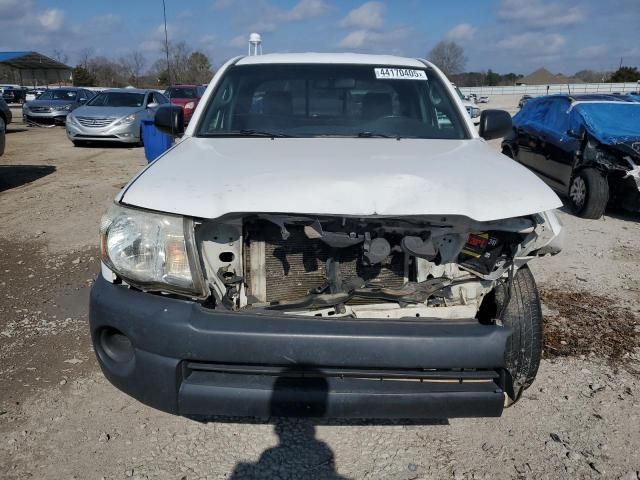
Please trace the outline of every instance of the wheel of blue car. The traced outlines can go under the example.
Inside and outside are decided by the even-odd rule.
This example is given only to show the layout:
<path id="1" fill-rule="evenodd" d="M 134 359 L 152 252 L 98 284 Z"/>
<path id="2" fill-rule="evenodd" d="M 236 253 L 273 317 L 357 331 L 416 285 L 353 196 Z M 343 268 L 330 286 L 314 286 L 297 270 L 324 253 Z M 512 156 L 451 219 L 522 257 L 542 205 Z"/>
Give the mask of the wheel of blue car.
<path id="1" fill-rule="evenodd" d="M 577 172 L 571 181 L 569 189 L 568 196 L 570 207 L 573 213 L 583 218 L 592 219 L 598 219 L 603 215 L 609 199 L 609 187 L 607 179 L 600 171 L 592 168 L 586 168 Z"/>
<path id="2" fill-rule="evenodd" d="M 511 290 L 507 285 L 499 285 L 483 304 L 479 313 L 494 317 L 512 332 L 506 345 L 505 358 L 505 366 L 509 373 L 506 388 L 506 392 L 508 396 L 507 405 L 515 403 L 520 397 L 523 391 L 533 383 L 538 370 L 542 353 L 543 341 L 543 320 L 539 295 L 534 278 L 529 268 L 525 265 L 517 270 L 513 278 Z"/>

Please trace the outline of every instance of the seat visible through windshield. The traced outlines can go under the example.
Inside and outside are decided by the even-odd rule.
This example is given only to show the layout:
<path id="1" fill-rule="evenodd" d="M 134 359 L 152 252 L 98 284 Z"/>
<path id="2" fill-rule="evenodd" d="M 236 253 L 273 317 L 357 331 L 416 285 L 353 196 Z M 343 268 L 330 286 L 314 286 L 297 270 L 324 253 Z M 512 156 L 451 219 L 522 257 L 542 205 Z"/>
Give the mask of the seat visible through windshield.
<path id="1" fill-rule="evenodd" d="M 203 136 L 223 135 L 238 132 L 271 132 L 275 134 L 298 137 L 331 136 L 379 136 L 444 139 L 456 139 L 469 138 L 464 124 L 448 90 L 430 68 L 386 68 L 396 73 L 384 75 L 385 68 L 368 65 L 284 65 L 264 64 L 231 67 L 222 79 L 207 107 L 197 134 Z"/>

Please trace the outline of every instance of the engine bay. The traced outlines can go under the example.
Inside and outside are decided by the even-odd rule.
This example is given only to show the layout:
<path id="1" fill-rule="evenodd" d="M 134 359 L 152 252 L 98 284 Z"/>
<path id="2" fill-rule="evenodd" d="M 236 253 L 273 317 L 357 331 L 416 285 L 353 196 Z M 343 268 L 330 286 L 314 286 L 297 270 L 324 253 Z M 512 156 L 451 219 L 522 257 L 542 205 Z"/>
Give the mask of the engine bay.
<path id="1" fill-rule="evenodd" d="M 403 318 L 408 317 L 473 318 L 483 299 L 498 283 L 507 281 L 514 270 L 525 262 L 533 250 L 542 246 L 545 238 L 554 236 L 541 217 L 507 219 L 494 222 L 476 222 L 465 218 L 427 217 L 411 218 L 304 216 L 260 214 L 228 219 L 222 222 L 204 222 L 196 226 L 196 237 L 206 275 L 212 294 L 210 303 L 232 310 L 251 309 L 274 313 L 319 316 L 348 316 L 356 318 Z"/>

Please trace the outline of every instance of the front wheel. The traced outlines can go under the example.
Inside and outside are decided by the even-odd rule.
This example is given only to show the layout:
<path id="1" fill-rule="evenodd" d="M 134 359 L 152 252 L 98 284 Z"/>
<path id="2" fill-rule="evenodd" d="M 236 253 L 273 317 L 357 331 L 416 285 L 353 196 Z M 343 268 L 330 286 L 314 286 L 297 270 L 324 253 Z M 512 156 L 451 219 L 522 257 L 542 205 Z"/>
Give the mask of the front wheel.
<path id="1" fill-rule="evenodd" d="M 592 168 L 586 168 L 576 173 L 571 182 L 568 195 L 571 210 L 574 214 L 586 219 L 598 219 L 603 215 L 609 199 L 609 187 L 607 179 L 600 171 Z"/>
<path id="2" fill-rule="evenodd" d="M 520 397 L 523 391 L 532 384 L 536 376 L 541 359 L 543 344 L 543 320 L 540 300 L 537 287 L 533 276 L 529 268 L 525 265 L 517 270 L 513 278 L 511 292 L 506 285 L 496 287 L 491 298 L 485 299 L 490 303 L 491 315 L 501 321 L 503 325 L 511 330 L 511 335 L 507 342 L 505 354 L 505 366 L 510 375 L 505 389 L 508 397 L 506 402 L 507 406 L 516 402 Z"/>

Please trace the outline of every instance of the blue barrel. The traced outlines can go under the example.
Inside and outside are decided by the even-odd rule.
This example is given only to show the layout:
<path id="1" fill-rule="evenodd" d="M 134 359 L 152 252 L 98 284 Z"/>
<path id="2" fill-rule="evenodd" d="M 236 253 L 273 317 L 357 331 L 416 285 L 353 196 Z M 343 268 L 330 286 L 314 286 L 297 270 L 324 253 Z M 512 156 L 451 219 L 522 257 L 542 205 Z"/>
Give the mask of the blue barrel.
<path id="1" fill-rule="evenodd" d="M 148 162 L 150 163 L 171 147 L 173 139 L 170 135 L 160 132 L 155 126 L 153 120 L 142 120 L 142 130 L 145 156 Z"/>

